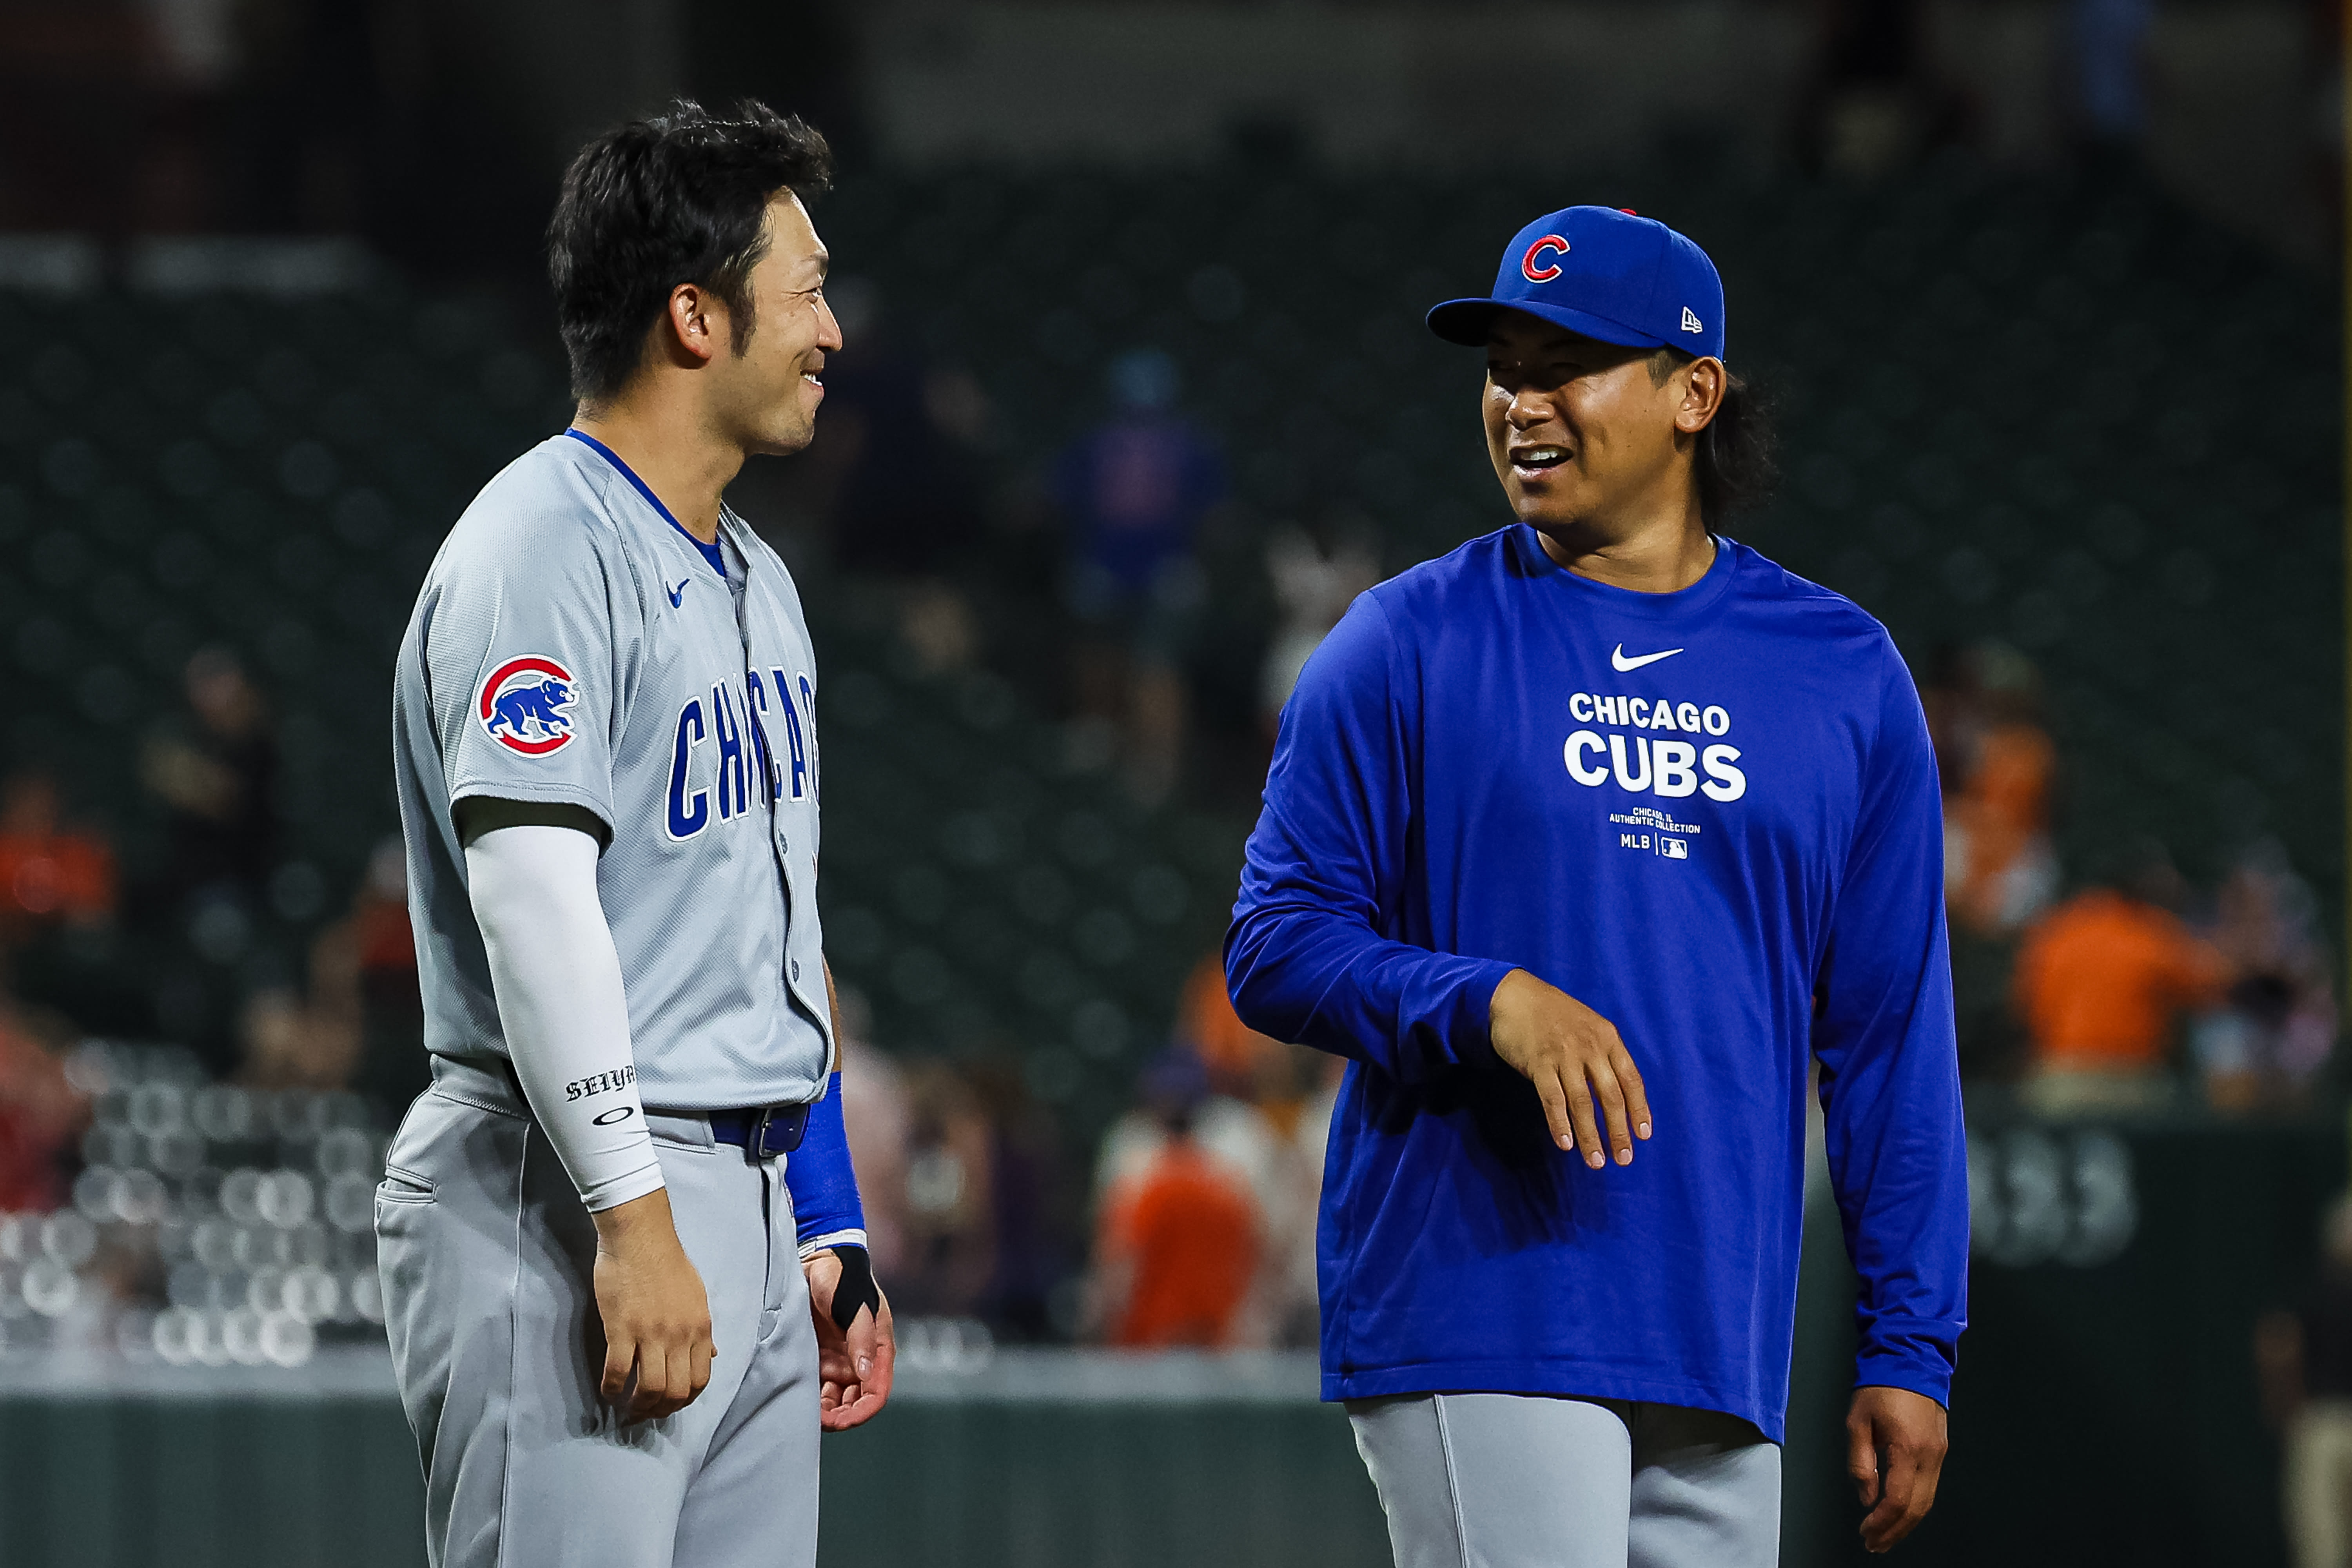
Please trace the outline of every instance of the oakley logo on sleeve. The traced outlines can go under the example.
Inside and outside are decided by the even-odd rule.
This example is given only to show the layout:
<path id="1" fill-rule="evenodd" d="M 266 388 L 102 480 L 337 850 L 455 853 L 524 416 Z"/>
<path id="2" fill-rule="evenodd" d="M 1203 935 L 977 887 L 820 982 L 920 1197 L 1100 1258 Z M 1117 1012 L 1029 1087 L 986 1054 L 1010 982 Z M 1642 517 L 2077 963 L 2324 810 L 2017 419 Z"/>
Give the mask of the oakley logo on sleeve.
<path id="1" fill-rule="evenodd" d="M 478 696 L 478 715 L 486 732 L 504 748 L 525 757 L 544 757 L 562 749 L 572 739 L 573 726 L 569 710 L 577 700 L 574 679 L 560 663 L 541 656 L 526 656 L 505 662 L 484 680 Z"/>

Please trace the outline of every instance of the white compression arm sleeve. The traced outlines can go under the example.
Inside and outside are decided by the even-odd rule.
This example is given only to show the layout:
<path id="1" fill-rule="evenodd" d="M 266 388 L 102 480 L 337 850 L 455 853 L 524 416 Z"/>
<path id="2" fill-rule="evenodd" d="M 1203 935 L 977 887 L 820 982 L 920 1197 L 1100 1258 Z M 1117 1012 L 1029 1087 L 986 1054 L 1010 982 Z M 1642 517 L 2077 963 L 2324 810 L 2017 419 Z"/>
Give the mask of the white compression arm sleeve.
<path id="1" fill-rule="evenodd" d="M 619 960 L 596 889 L 598 844 L 588 833 L 564 826 L 518 824 L 483 833 L 465 849 L 471 902 L 486 947 L 499 1014 L 517 1077 L 559 1159 L 591 1211 L 602 1211 L 665 1185 L 639 1098 Z"/>

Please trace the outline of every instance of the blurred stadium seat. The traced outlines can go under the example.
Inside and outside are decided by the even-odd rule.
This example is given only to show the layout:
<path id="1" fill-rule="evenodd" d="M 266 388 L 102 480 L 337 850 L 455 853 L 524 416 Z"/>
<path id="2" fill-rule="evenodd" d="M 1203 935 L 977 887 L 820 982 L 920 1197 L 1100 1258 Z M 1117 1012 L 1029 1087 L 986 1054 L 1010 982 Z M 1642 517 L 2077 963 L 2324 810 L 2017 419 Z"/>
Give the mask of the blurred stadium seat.
<path id="1" fill-rule="evenodd" d="M 2271 834 L 2306 868 L 2337 864 L 2340 826 L 2325 804 L 2338 726 L 2334 301 L 2133 180 L 2032 183 L 1952 165 L 1885 194 L 1702 171 L 1655 171 L 1534 195 L 1498 181 L 1315 178 L 1234 168 L 1154 178 L 1076 172 L 856 178 L 819 209 L 841 270 L 877 282 L 904 332 L 974 367 L 1000 412 L 1008 471 L 1040 462 L 1096 415 L 1100 364 L 1143 342 L 1177 357 L 1197 416 L 1224 440 L 1245 513 L 1269 522 L 1324 503 L 1334 474 L 1402 567 L 1500 522 L 1470 401 L 1478 365 L 1420 329 L 1426 304 L 1482 282 L 1495 242 L 1541 200 L 1598 198 L 1657 213 L 1707 243 L 1728 276 L 1735 363 L 1779 395 L 1789 474 L 1778 503 L 1735 531 L 1879 614 L 1917 667 L 1941 640 L 2005 636 L 2041 663 L 2068 768 L 2059 843 L 2068 862 L 2108 839 L 2156 835 L 2199 869 L 2235 842 Z M 443 531 L 488 472 L 564 418 L 561 375 L 532 321 L 388 286 L 308 298 L 109 293 L 71 338 L 55 332 L 50 296 L 0 293 L 0 616 L 11 629 L 10 752 L 52 758 L 136 840 L 132 744 L 195 646 L 225 641 L 264 673 L 282 710 L 289 854 L 347 887 L 392 821 L 384 731 L 386 668 L 414 589 Z M 875 596 L 849 579 L 810 594 L 824 658 L 828 935 L 844 979 L 869 997 L 886 1048 L 1020 1053 L 1033 1089 L 1083 1139 L 1115 1114 L 1141 1054 L 1163 1039 L 1183 972 L 1215 939 L 1239 852 L 1233 815 L 1136 811 L 1099 775 L 1063 767 L 1045 695 L 984 669 L 928 676 L 897 649 Z M 1254 536 L 1211 548 L 1221 641 L 1246 643 L 1265 594 Z M 992 583 L 989 616 L 1050 623 L 1055 587 L 1040 574 Z"/>

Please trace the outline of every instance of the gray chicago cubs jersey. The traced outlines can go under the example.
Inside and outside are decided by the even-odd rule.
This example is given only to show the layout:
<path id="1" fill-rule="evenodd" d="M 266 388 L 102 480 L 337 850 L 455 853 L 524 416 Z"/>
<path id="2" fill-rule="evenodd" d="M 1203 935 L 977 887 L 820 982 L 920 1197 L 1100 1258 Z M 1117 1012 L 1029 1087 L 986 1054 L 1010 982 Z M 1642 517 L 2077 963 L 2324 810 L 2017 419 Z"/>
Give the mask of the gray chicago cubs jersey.
<path id="1" fill-rule="evenodd" d="M 825 1085 L 831 1048 L 815 888 L 819 832 L 814 664 L 799 595 L 781 560 L 730 512 L 720 521 L 731 574 L 724 576 L 615 458 L 570 434 L 547 439 L 493 478 L 458 521 L 430 568 L 401 647 L 394 689 L 395 766 L 429 1050 L 459 1058 L 507 1056 L 450 806 L 467 796 L 572 804 L 593 811 L 612 831 L 597 871 L 600 899 L 619 954 L 641 1092 L 648 1106 L 708 1110 L 814 1100 Z"/>

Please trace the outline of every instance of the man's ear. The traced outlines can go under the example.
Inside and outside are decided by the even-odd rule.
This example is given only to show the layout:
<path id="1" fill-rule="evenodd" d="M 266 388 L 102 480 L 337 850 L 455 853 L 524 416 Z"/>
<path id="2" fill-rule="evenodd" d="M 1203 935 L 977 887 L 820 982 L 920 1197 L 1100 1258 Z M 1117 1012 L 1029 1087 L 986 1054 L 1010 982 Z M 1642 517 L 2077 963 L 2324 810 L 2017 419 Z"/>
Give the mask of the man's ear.
<path id="1" fill-rule="evenodd" d="M 1678 431 L 1692 436 L 1706 427 L 1714 418 L 1727 389 L 1727 372 L 1720 360 L 1710 356 L 1698 359 L 1685 367 L 1682 374 L 1683 395 L 1675 420 Z"/>
<path id="2" fill-rule="evenodd" d="M 693 282 L 677 285 L 669 296 L 665 345 L 676 362 L 687 368 L 716 358 L 722 337 L 730 329 L 725 303 Z"/>

